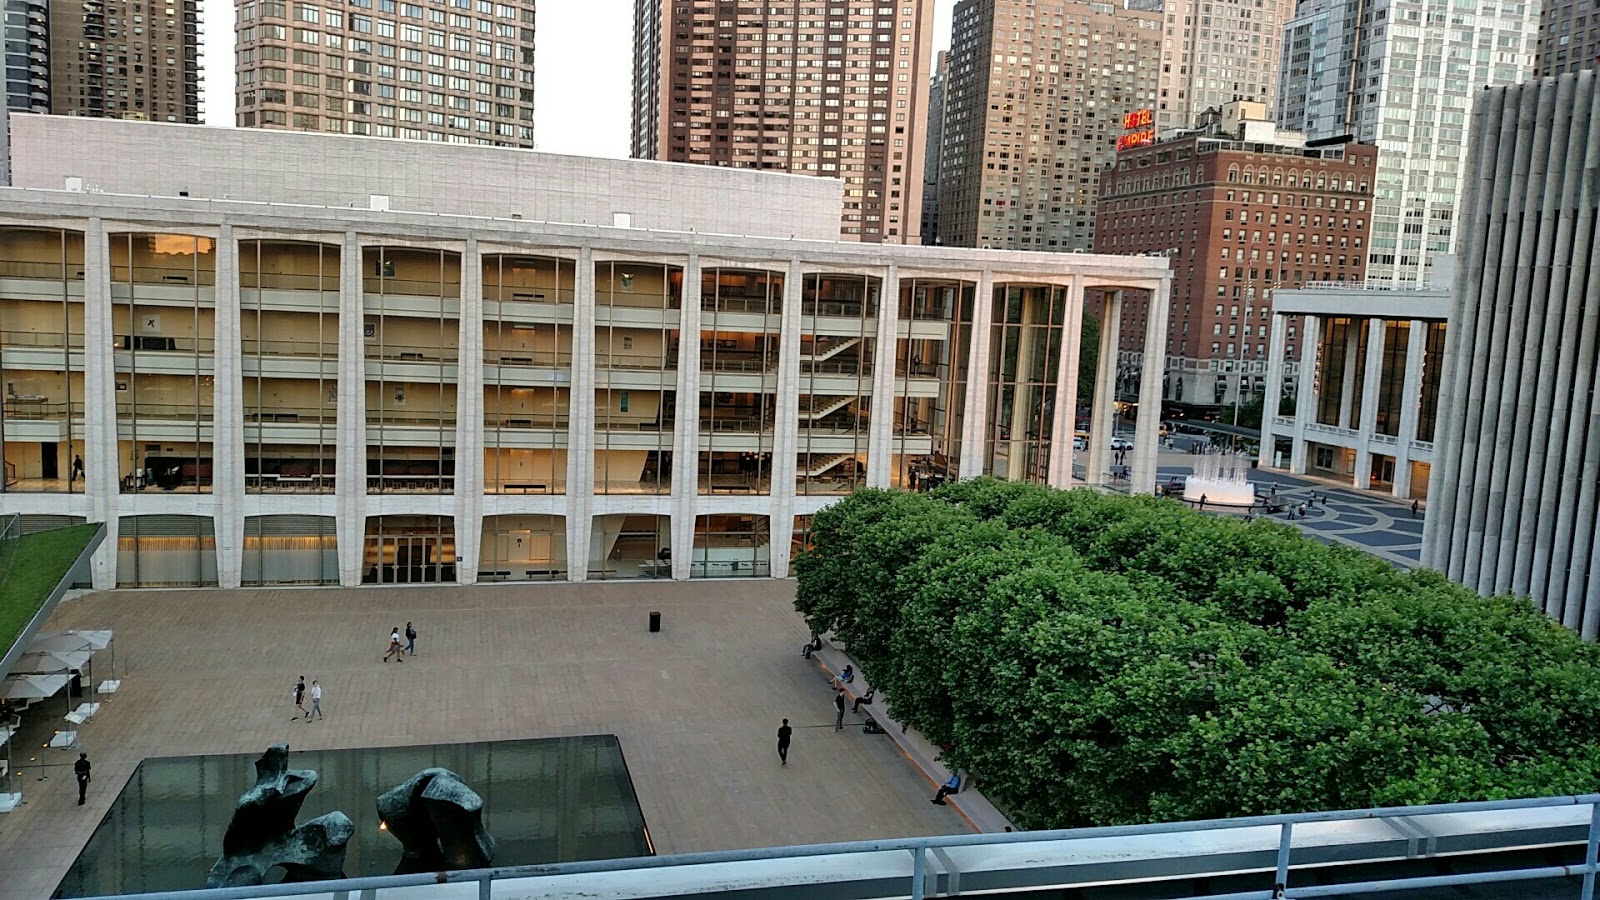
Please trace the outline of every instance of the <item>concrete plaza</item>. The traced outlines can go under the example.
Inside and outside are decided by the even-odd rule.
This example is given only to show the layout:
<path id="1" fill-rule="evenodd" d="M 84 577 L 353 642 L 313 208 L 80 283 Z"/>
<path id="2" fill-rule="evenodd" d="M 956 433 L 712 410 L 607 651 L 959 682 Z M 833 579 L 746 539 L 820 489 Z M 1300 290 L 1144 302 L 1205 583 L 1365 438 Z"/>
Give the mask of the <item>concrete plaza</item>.
<path id="1" fill-rule="evenodd" d="M 13 751 L 26 804 L 0 820 L 0 896 L 48 897 L 142 758 L 215 753 L 255 753 L 280 740 L 297 749 L 443 743 L 601 733 L 618 734 L 656 851 L 668 853 L 970 831 L 956 811 L 928 803 L 933 787 L 884 736 L 832 731 L 831 692 L 816 668 L 798 654 L 809 633 L 792 608 L 793 581 L 742 580 L 721 582 L 335 589 L 135 591 L 97 593 L 62 605 L 49 628 L 113 628 L 120 690 L 79 733 L 95 768 L 87 805 L 79 809 L 70 765 L 78 751 L 39 749 L 59 722 L 59 699 L 33 709 Z M 323 682 L 325 722 L 293 721 L 292 683 L 300 675 Z M 380 662 L 390 629 L 410 620 L 419 632 L 416 655 L 402 664 Z M 788 767 L 779 767 L 774 734 L 782 716 L 798 727 Z M 663 632 L 647 633 L 647 613 L 662 611 Z"/>

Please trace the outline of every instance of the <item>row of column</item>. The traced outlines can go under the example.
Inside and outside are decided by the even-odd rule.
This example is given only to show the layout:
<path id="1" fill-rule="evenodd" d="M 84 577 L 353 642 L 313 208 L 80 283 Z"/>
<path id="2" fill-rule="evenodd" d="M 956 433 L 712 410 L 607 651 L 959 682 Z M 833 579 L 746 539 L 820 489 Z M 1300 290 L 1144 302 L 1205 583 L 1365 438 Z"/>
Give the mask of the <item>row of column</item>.
<path id="1" fill-rule="evenodd" d="M 1372 450 L 1370 441 L 1376 433 L 1380 390 L 1382 385 L 1388 319 L 1368 318 L 1367 323 L 1367 350 L 1361 380 L 1361 396 L 1357 399 L 1355 371 L 1359 356 L 1359 341 L 1353 337 L 1346 342 L 1338 427 L 1355 432 L 1354 488 L 1371 489 Z M 1308 469 L 1308 428 L 1316 422 L 1322 385 L 1321 366 L 1327 362 L 1322 344 L 1326 316 L 1301 312 L 1301 358 L 1291 434 L 1290 473 L 1305 474 Z M 1393 494 L 1399 498 L 1411 495 L 1412 444 L 1417 432 L 1428 321 L 1414 318 L 1409 324 L 1402 389 L 1401 418 L 1394 448 Z M 1283 395 L 1286 331 L 1286 315 L 1272 314 L 1266 390 L 1263 408 L 1263 437 L 1259 447 L 1258 463 L 1266 468 L 1275 464 L 1275 419 L 1278 399 Z"/>
<path id="2" fill-rule="evenodd" d="M 335 516 L 341 585 L 361 584 L 367 516 L 395 512 L 451 516 L 456 523 L 457 577 L 462 584 L 475 582 L 484 504 L 483 323 L 481 251 L 477 239 L 467 239 L 462 257 L 454 494 L 370 497 L 362 474 L 367 464 L 366 355 L 360 328 L 339 328 L 336 459 L 339 473 L 333 494 L 294 498 L 296 512 Z M 118 520 L 135 503 L 214 518 L 219 585 L 237 587 L 242 578 L 245 518 L 252 510 L 244 488 L 245 445 L 237 240 L 230 225 L 220 226 L 216 255 L 213 493 L 123 501 L 116 465 L 91 464 L 85 486 L 89 519 L 106 523 L 109 537 L 94 559 L 94 586 L 104 589 L 115 586 Z M 790 549 L 786 534 L 795 515 L 804 265 L 797 257 L 787 263 L 781 321 L 771 497 L 701 497 L 698 486 L 700 341 L 680 340 L 671 496 L 627 498 L 631 512 L 671 515 L 673 546 L 691 547 L 696 515 L 706 511 L 766 514 L 772 523 L 771 570 L 775 578 L 787 575 Z M 568 560 L 588 559 L 594 515 L 619 511 L 613 502 L 597 512 L 593 467 L 596 348 L 593 249 L 579 248 L 574 311 L 566 496 L 517 498 L 517 511 L 565 516 Z M 85 447 L 92 460 L 119 459 L 107 235 L 103 220 L 91 219 L 86 229 L 85 346 L 106 350 L 86 354 L 85 407 L 108 412 L 85 419 Z M 885 488 L 891 484 L 900 272 L 892 263 L 884 272 L 877 318 L 867 472 L 868 486 Z M 960 472 L 969 477 L 982 473 L 989 434 L 995 274 L 980 272 L 967 352 Z M 1052 451 L 1046 481 L 1070 488 L 1085 277 L 1072 274 L 1069 283 L 1068 314 L 1055 385 Z M 1122 293 L 1108 294 L 1086 475 L 1090 484 L 1107 483 Z M 1133 485 L 1141 494 L 1155 485 L 1163 334 L 1154 327 L 1146 337 L 1146 360 L 1132 466 Z M 364 313 L 363 243 L 353 230 L 341 239 L 340 314 L 347 321 L 361 321 Z M 687 256 L 679 328 L 684 336 L 699 335 L 701 324 L 701 257 Z M 1150 323 L 1165 323 L 1171 277 L 1153 285 Z M 674 579 L 688 579 L 692 554 L 676 553 L 671 564 Z M 570 580 L 585 580 L 585 566 L 570 567 Z M 256 498 L 256 505 L 281 504 L 284 498 Z M 955 353 L 953 333 L 946 352 Z"/>

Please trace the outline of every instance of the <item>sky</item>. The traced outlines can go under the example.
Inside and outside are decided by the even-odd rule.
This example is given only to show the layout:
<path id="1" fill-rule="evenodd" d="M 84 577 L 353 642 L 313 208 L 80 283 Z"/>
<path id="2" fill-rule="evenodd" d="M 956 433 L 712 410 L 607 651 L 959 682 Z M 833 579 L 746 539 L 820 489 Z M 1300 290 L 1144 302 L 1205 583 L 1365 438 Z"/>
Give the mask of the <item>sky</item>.
<path id="1" fill-rule="evenodd" d="M 537 149 L 558 153 L 617 158 L 628 157 L 631 105 L 632 0 L 537 0 L 537 16 L 535 124 Z M 234 0 L 203 0 L 205 28 L 202 50 L 204 115 L 206 124 L 232 126 L 234 119 L 233 24 Z M 956 0 L 932 0 L 936 5 L 933 50 L 949 48 L 951 14 Z"/>

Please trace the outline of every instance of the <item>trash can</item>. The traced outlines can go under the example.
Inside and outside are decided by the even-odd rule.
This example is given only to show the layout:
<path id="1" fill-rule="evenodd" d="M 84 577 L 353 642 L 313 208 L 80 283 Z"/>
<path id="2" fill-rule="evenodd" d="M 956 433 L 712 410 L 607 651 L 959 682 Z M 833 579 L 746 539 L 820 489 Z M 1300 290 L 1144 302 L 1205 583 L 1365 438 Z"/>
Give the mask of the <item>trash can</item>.
<path id="1" fill-rule="evenodd" d="M 649 632 L 654 633 L 660 632 L 661 628 L 661 613 L 658 611 L 651 611 L 649 614 Z"/>

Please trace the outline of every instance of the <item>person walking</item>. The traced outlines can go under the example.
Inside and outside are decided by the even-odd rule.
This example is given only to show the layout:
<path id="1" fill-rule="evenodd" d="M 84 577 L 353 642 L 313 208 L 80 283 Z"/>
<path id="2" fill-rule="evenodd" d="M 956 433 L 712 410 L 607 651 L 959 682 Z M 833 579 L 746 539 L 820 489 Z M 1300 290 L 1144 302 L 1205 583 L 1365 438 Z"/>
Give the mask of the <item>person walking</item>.
<path id="1" fill-rule="evenodd" d="M 846 698 L 843 689 L 838 689 L 834 699 L 834 704 L 836 708 L 836 732 L 843 730 L 843 724 L 846 707 Z"/>
<path id="2" fill-rule="evenodd" d="M 786 766 L 788 753 L 792 737 L 792 729 L 787 718 L 784 718 L 780 727 L 777 732 L 777 751 L 782 765 Z"/>
<path id="3" fill-rule="evenodd" d="M 74 480 L 83 480 L 85 476 L 85 472 L 83 462 L 81 455 L 75 455 L 71 465 L 69 476 L 69 487 Z"/>
<path id="4" fill-rule="evenodd" d="M 78 798 L 77 805 L 85 805 L 86 790 L 91 780 L 91 766 L 86 753 L 81 752 L 79 759 L 73 764 L 78 787 Z"/>
<path id="5" fill-rule="evenodd" d="M 407 621 L 404 633 L 407 641 L 406 650 L 406 654 L 415 656 L 415 642 L 417 634 L 411 622 Z"/>
<path id="6" fill-rule="evenodd" d="M 1417 518 L 1419 507 L 1419 500 L 1414 499 L 1410 508 L 1411 518 Z"/>
<path id="7" fill-rule="evenodd" d="M 293 689 L 294 702 L 301 716 L 306 712 L 304 705 L 304 698 L 306 690 L 306 682 L 302 674 Z"/>
<path id="8" fill-rule="evenodd" d="M 398 662 L 404 662 L 404 653 L 403 646 L 401 642 L 400 629 L 397 627 L 392 630 L 391 635 L 389 649 L 383 657 L 382 661 L 387 662 L 391 656 L 394 656 Z"/>
<path id="9" fill-rule="evenodd" d="M 1202 494 L 1199 500 L 1198 508 L 1203 511 L 1207 502 L 1208 498 L 1206 494 Z"/>
<path id="10" fill-rule="evenodd" d="M 326 718 L 320 707 L 320 702 L 322 698 L 322 691 L 319 681 L 313 680 L 310 689 L 310 695 L 312 703 L 311 708 L 306 714 L 305 721 L 309 722 L 314 718 Z"/>

